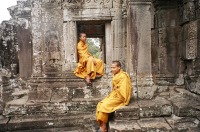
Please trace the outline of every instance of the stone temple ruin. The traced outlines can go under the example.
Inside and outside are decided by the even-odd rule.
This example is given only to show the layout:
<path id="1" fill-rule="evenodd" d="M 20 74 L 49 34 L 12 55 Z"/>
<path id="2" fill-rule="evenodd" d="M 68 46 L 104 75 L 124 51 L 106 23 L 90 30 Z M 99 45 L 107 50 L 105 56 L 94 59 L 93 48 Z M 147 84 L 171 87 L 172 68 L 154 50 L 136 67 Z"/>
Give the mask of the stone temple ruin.
<path id="1" fill-rule="evenodd" d="M 123 69 L 131 75 L 133 89 L 132 98 L 130 105 L 122 108 L 113 113 L 113 116 L 108 125 L 110 132 L 130 132 L 139 131 L 150 132 L 167 131 L 200 132 L 200 16 L 200 0 L 18 0 L 17 5 L 7 8 L 13 18 L 8 21 L 3 21 L 0 26 L 0 131 L 41 132 L 57 131 L 70 132 L 94 132 L 99 128 L 95 121 L 95 111 L 97 102 L 106 96 L 111 89 L 111 75 L 109 66 L 112 60 L 120 60 L 123 65 Z M 85 32 L 87 36 L 101 39 L 101 46 L 102 58 L 105 63 L 105 70 L 106 74 L 101 78 L 94 81 L 92 86 L 87 86 L 83 80 L 74 76 L 73 71 L 77 63 L 77 57 L 76 46 L 79 32 Z"/>

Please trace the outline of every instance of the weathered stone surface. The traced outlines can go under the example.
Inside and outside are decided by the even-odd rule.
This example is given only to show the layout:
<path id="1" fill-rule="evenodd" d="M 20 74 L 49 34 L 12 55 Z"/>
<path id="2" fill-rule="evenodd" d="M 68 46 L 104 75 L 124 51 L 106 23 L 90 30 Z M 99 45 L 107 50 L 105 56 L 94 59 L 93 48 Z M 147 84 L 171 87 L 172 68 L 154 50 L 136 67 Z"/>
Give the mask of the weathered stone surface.
<path id="1" fill-rule="evenodd" d="M 11 118 L 7 125 L 9 131 L 16 130 L 33 130 L 33 131 L 38 129 L 41 130 L 43 129 L 45 132 L 45 129 L 50 130 L 54 128 L 58 130 L 59 130 L 58 127 L 59 129 L 64 131 L 66 127 L 67 128 L 72 131 L 74 129 L 74 130 L 79 130 L 80 127 L 84 127 L 84 124 L 88 124 L 91 123 L 92 125 L 93 121 L 95 121 L 94 117 L 96 117 L 93 114 L 89 113 L 85 113 L 81 112 L 83 113 L 72 113 L 61 115 L 48 115 L 46 114 L 34 116 L 29 115 L 29 116 L 16 117 Z M 73 128 L 73 129 L 69 129 L 72 128 Z M 96 128 L 91 128 L 94 129 Z"/>
<path id="2" fill-rule="evenodd" d="M 174 100 L 173 105 L 173 113 L 178 116 L 183 117 L 197 117 L 195 116 L 199 115 L 199 110 L 198 106 L 194 106 L 198 104 L 199 103 L 195 103 L 192 101 L 187 101 L 189 100 L 184 98 L 180 99 L 181 98 L 180 96 L 178 100 L 178 97 L 176 103 Z"/>
<path id="3" fill-rule="evenodd" d="M 195 130 L 195 129 L 198 130 L 200 129 L 200 122 L 197 118 L 193 118 L 187 117 L 188 118 L 182 117 L 178 117 L 174 115 L 171 117 L 167 117 L 165 118 L 169 124 L 173 129 L 175 131 L 191 131 L 198 132 L 196 131 Z"/>
<path id="4" fill-rule="evenodd" d="M 29 90 L 25 89 L 27 90 L 17 90 L 12 93 L 12 96 L 15 98 L 13 99 L 18 99 L 28 95 Z"/>
<path id="5" fill-rule="evenodd" d="M 3 113 L 4 107 L 4 105 L 3 101 L 0 101 L 0 117 Z"/>
<path id="6" fill-rule="evenodd" d="M 122 121 L 113 121 L 109 122 L 109 131 L 112 132 L 134 132 L 132 131 L 137 132 L 141 132 L 142 130 L 140 126 L 137 122 L 136 120 L 128 121 L 124 121 L 120 120 Z"/>
<path id="7" fill-rule="evenodd" d="M 63 128 L 52 128 L 40 129 L 26 130 L 17 130 L 14 132 L 58 132 L 56 131 L 63 132 L 80 132 L 84 130 L 85 131 L 84 129 L 80 127 L 81 128 L 77 127 L 67 127 Z"/>
<path id="8" fill-rule="evenodd" d="M 111 122 L 112 126 L 112 131 L 172 131 L 167 124 L 170 124 L 175 131 L 198 131 L 198 120 L 193 120 L 196 118 L 185 118 L 177 119 L 172 117 L 166 118 L 167 123 L 161 117 L 164 116 L 169 116 L 173 113 L 178 116 L 194 116 L 200 118 L 199 107 L 199 86 L 200 61 L 199 33 L 199 0 L 187 0 L 183 1 L 165 0 L 108 0 L 104 1 L 90 0 L 81 1 L 69 0 L 22 0 L 17 5 L 8 9 L 12 17 L 12 20 L 3 22 L 0 26 L 0 68 L 3 68 L 10 72 L 9 76 L 3 74 L 0 95 L 0 101 L 7 102 L 6 107 L 3 114 L 7 116 L 22 116 L 21 118 L 11 118 L 10 130 L 33 129 L 38 129 L 38 131 L 60 131 L 55 127 L 63 127 L 63 131 L 87 131 L 94 130 L 93 126 L 94 116 L 88 117 L 79 115 L 75 116 L 66 114 L 71 112 L 83 114 L 87 114 L 94 113 L 98 102 L 110 92 L 112 86 L 111 82 L 110 69 L 106 67 L 105 74 L 102 79 L 93 81 L 93 87 L 88 87 L 83 80 L 74 76 L 73 71 L 77 63 L 77 54 L 76 47 L 79 31 L 89 33 L 90 37 L 101 37 L 102 43 L 101 51 L 106 66 L 110 66 L 112 59 L 121 60 L 124 70 L 131 74 L 133 87 L 134 97 L 142 99 L 153 99 L 151 100 L 139 100 L 138 103 L 134 102 L 128 106 L 120 109 L 115 112 L 115 122 Z M 44 117 L 30 119 L 23 116 L 25 114 L 32 115 L 55 114 L 52 119 Z M 26 83 L 22 86 L 15 77 L 19 76 L 22 77 L 28 77 L 32 76 L 30 84 Z M 23 87 L 25 89 L 31 89 L 27 98 L 20 98 L 25 95 L 22 93 L 11 93 Z M 183 90 L 178 89 L 175 85 L 187 89 L 196 94 L 192 94 Z M 20 99 L 9 102 L 14 97 Z M 165 98 L 156 97 L 157 94 Z M 2 112 L 0 103 L 0 116 Z M 85 126 L 80 125 L 87 122 Z M 89 29 L 95 26 L 94 30 Z M 176 87 L 173 90 L 170 86 Z M 84 128 L 90 127 L 88 129 L 79 129 Z M 148 117 L 152 119 L 143 119 Z M 150 117 L 160 117 L 160 118 L 152 118 Z M 171 102 L 168 101 L 169 96 Z"/>
<path id="9" fill-rule="evenodd" d="M 22 115 L 26 114 L 31 115 L 44 114 L 42 113 L 51 114 L 59 114 L 71 112 L 77 111 L 81 112 L 94 112 L 96 108 L 97 103 L 101 100 L 103 99 L 101 98 L 75 98 L 68 102 L 51 102 L 45 103 L 29 101 L 27 99 L 23 98 L 13 101 L 9 102 L 6 106 L 4 110 L 4 115 Z"/>
<path id="10" fill-rule="evenodd" d="M 139 111 L 140 113 L 139 107 L 136 101 L 132 101 L 128 106 L 121 107 L 121 108 L 115 111 L 114 115 L 114 119 L 117 120 L 130 120 L 139 119 Z"/>
<path id="11" fill-rule="evenodd" d="M 14 114 L 15 115 L 22 115 L 27 114 L 27 111 L 25 107 L 26 107 L 26 104 L 28 100 L 28 96 L 25 96 L 22 98 L 11 101 L 7 103 L 6 104 L 4 111 L 4 115 Z"/>
<path id="12" fill-rule="evenodd" d="M 196 81 L 193 81 L 188 85 L 188 89 L 192 92 L 200 95 L 200 79 L 199 77 Z"/>
<path id="13" fill-rule="evenodd" d="M 139 126 L 141 126 L 142 131 L 150 131 L 148 132 L 153 131 L 171 131 L 172 129 L 169 125 L 165 120 L 164 118 L 151 118 L 147 119 L 142 119 L 138 121 Z"/>
<path id="14" fill-rule="evenodd" d="M 177 86 L 178 85 L 184 85 L 185 83 L 184 79 L 183 74 L 180 74 L 178 78 L 177 78 L 175 82 Z"/>
<path id="15" fill-rule="evenodd" d="M 49 116 L 39 117 L 33 116 L 31 117 L 27 117 L 29 118 L 24 117 L 20 117 L 12 118 L 11 119 L 8 123 L 8 129 L 9 131 L 16 130 L 28 130 L 32 129 L 45 128 L 52 128 L 54 124 L 54 118 Z"/>
<path id="16" fill-rule="evenodd" d="M 172 113 L 172 104 L 167 100 L 163 98 L 159 97 L 155 98 L 157 99 L 149 100 L 142 100 L 138 101 L 138 104 L 140 108 L 140 116 L 141 118 L 152 117 L 170 116 Z"/>
<path id="17" fill-rule="evenodd" d="M 3 118 L 5 119 L 0 119 L 0 131 L 3 131 L 1 132 L 6 131 L 7 131 L 7 123 L 9 120 L 9 118 Z"/>
<path id="18" fill-rule="evenodd" d="M 173 108 L 173 112 L 176 116 L 185 117 L 185 116 L 188 117 L 195 117 L 200 115 L 199 108 L 200 110 L 199 104 L 199 100 L 200 100 L 199 96 L 196 95 L 191 93 L 186 90 L 182 89 L 175 89 L 177 92 L 171 95 L 170 100 L 171 101 L 172 101 Z"/>

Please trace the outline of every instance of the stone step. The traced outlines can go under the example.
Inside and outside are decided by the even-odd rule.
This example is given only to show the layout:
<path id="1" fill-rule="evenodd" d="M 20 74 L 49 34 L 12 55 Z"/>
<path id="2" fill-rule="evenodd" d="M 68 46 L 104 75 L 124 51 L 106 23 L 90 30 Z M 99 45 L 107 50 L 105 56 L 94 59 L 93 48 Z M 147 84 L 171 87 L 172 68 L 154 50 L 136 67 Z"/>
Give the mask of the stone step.
<path id="1" fill-rule="evenodd" d="M 36 115 L 42 113 L 58 113 L 56 114 L 72 112 L 77 111 L 88 112 L 86 111 L 93 112 L 94 112 L 97 104 L 102 98 L 75 98 L 68 102 L 48 102 L 44 103 L 36 102 L 32 102 L 28 101 L 28 97 L 27 96 L 23 97 L 23 98 L 11 101 L 6 104 L 3 115 L 13 116 L 20 115 L 27 115 L 25 114 L 32 115 Z"/>
<path id="2" fill-rule="evenodd" d="M 169 99 L 172 102 L 173 106 L 173 114 L 177 115 L 175 116 L 184 117 L 199 117 L 200 115 L 200 106 L 199 101 L 200 103 L 200 98 L 199 96 L 189 92 L 190 91 L 188 91 L 184 89 L 177 89 L 179 88 L 176 89 L 170 93 L 171 95 Z"/>
<path id="3" fill-rule="evenodd" d="M 171 116 L 172 114 L 172 106 L 171 102 L 165 99 L 166 98 L 158 97 L 154 98 L 156 99 L 149 100 L 145 100 L 131 101 L 129 105 L 121 108 L 115 111 L 114 115 L 114 119 L 117 120 L 127 120 L 125 119 L 133 120 L 141 118 L 162 117 L 160 116 Z"/>
<path id="4" fill-rule="evenodd" d="M 160 131 L 164 132 L 171 131 L 172 129 L 168 123 L 166 122 L 164 118 L 160 117 L 161 118 L 146 118 L 138 120 L 134 120 L 126 121 L 122 120 L 116 121 L 110 121 L 109 124 L 109 132 L 158 132 L 156 131 L 160 132 Z"/>
<path id="5" fill-rule="evenodd" d="M 83 128 L 79 127 L 68 127 L 64 128 L 54 128 L 44 129 L 40 129 L 26 130 L 20 130 L 14 131 L 15 132 L 82 132 L 85 130 Z M 13 131 L 6 131 L 9 132 L 13 132 Z"/>
<path id="6" fill-rule="evenodd" d="M 105 92 L 103 91 L 109 92 L 109 89 L 107 88 L 99 88 L 87 86 L 83 87 L 75 88 L 71 91 L 73 91 L 73 97 L 71 98 L 89 98 L 93 97 L 97 98 L 106 96 Z"/>
<path id="7" fill-rule="evenodd" d="M 167 132 L 171 131 L 176 132 L 199 132 L 200 128 L 199 120 L 194 118 L 184 118 L 178 119 L 178 120 L 171 117 L 166 117 L 168 118 L 164 120 L 160 118 L 144 118 L 146 119 L 123 121 L 125 120 L 111 121 L 109 123 L 109 132 L 154 132 L 158 131 Z"/>
<path id="8" fill-rule="evenodd" d="M 0 126 L 4 126 L 5 127 L 0 127 L 0 131 L 11 131 L 32 130 L 38 130 L 43 129 L 43 130 L 47 129 L 52 130 L 60 130 L 65 129 L 71 131 L 77 130 L 76 131 L 80 130 L 81 126 L 83 128 L 86 124 L 90 125 L 91 124 L 95 124 L 95 115 L 90 113 L 84 112 L 80 113 L 73 113 L 75 114 L 70 113 L 57 115 L 59 114 L 53 115 L 45 115 L 47 114 L 40 115 L 32 115 L 20 116 L 10 117 L 10 119 L 8 119 L 0 120 Z M 89 128 L 95 130 L 96 125 L 95 127 L 95 125 L 92 127 Z"/>
<path id="9" fill-rule="evenodd" d="M 187 117 L 178 117 L 174 115 L 170 116 L 172 117 L 165 117 L 166 120 L 170 126 L 171 126 L 174 131 L 182 131 L 195 132 L 199 132 L 200 128 L 200 123 L 199 119 L 195 118 Z"/>
<path id="10" fill-rule="evenodd" d="M 29 90 L 27 89 L 28 90 L 24 90 L 14 91 L 12 94 L 12 96 L 15 98 L 13 99 L 18 99 L 26 95 L 28 95 Z"/>

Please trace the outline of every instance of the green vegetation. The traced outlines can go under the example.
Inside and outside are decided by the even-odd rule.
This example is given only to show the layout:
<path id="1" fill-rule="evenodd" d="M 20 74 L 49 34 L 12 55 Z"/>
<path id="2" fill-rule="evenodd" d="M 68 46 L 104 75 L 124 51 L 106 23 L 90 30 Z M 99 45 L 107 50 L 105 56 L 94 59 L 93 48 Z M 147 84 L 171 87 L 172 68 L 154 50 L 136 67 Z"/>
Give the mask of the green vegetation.
<path id="1" fill-rule="evenodd" d="M 96 44 L 95 46 L 93 39 L 95 38 L 87 38 L 88 49 L 89 51 L 92 55 L 93 56 L 97 58 L 101 57 L 100 56 L 100 46 L 99 48 Z"/>

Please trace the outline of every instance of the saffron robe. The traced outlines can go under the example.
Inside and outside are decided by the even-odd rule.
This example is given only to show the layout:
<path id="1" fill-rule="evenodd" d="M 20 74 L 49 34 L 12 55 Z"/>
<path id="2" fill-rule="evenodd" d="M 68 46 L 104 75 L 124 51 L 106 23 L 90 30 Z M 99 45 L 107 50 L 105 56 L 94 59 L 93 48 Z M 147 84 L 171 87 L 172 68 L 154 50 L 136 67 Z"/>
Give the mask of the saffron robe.
<path id="1" fill-rule="evenodd" d="M 93 56 L 89 53 L 88 48 L 88 47 L 87 43 L 85 43 L 81 41 L 80 40 L 77 46 L 78 55 L 78 59 L 79 61 L 77 67 L 74 72 L 75 75 L 81 78 L 85 78 L 88 74 L 90 77 L 90 79 L 95 79 L 96 75 L 99 74 L 101 76 L 105 75 L 104 74 L 104 64 L 102 60 L 92 57 Z M 96 64 L 94 64 L 93 60 L 95 60 Z"/>
<path id="2" fill-rule="evenodd" d="M 118 109 L 123 106 L 128 105 L 130 100 L 132 91 L 132 87 L 129 75 L 125 72 L 121 70 L 120 72 L 115 75 L 114 76 L 112 80 L 112 87 L 116 88 L 114 89 L 113 89 L 109 95 L 104 99 L 98 103 L 96 111 L 96 119 L 98 123 L 102 122 L 107 123 L 108 119 L 108 114 L 113 112 L 117 109 Z"/>

